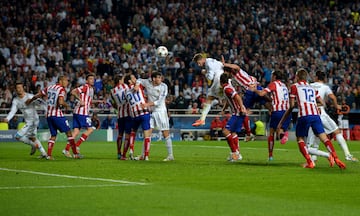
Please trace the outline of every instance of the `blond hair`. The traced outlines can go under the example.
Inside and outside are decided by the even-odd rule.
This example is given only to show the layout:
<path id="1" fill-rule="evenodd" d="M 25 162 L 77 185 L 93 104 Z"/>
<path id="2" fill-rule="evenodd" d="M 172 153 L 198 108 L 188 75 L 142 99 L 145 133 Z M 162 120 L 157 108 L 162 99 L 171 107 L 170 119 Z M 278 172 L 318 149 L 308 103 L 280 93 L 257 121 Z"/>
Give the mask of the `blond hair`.
<path id="1" fill-rule="evenodd" d="M 203 58 L 204 58 L 203 54 L 202 53 L 198 53 L 196 54 L 195 54 L 192 60 L 192 61 L 196 63 Z"/>

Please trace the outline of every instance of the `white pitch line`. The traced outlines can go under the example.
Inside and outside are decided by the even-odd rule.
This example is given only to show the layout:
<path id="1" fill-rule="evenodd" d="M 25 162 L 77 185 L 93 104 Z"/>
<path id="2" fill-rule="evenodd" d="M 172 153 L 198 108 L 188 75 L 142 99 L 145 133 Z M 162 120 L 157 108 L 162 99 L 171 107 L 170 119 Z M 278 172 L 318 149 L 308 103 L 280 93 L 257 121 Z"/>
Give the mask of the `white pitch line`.
<path id="1" fill-rule="evenodd" d="M 126 181 L 122 180 L 111 179 L 99 178 L 86 177 L 80 176 L 74 176 L 68 175 L 56 174 L 40 172 L 25 170 L 10 169 L 6 168 L 1 168 L 0 166 L 0 170 L 4 171 L 17 172 L 27 173 L 40 175 L 56 177 L 70 178 L 75 179 L 81 179 L 95 181 L 99 181 L 110 182 L 126 184 L 141 185 L 148 185 L 147 183 L 135 182 Z"/>
<path id="2" fill-rule="evenodd" d="M 129 184 L 105 184 L 101 185 L 73 185 L 71 186 L 67 185 L 49 186 L 22 186 L 4 187 L 0 187 L 0 190 L 10 190 L 29 189 L 54 189 L 73 188 L 89 188 L 108 187 L 116 187 L 129 186 Z"/>

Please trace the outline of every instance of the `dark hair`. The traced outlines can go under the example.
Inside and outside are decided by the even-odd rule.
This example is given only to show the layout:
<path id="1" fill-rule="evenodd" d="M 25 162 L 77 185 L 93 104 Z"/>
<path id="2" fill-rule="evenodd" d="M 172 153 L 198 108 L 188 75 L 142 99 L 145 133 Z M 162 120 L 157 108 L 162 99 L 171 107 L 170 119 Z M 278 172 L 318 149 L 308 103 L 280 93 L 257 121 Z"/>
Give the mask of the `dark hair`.
<path id="1" fill-rule="evenodd" d="M 158 76 L 162 76 L 162 73 L 155 71 L 157 72 L 153 72 L 151 75 L 151 79 L 156 78 Z"/>
<path id="2" fill-rule="evenodd" d="M 283 74 L 281 71 L 277 70 L 275 71 L 272 72 L 272 74 L 277 78 L 275 79 L 280 80 L 284 79 Z"/>
<path id="3" fill-rule="evenodd" d="M 63 75 L 60 75 L 58 78 L 58 83 L 60 83 L 60 81 L 64 79 L 65 78 L 67 78 Z"/>
<path id="4" fill-rule="evenodd" d="M 23 85 L 25 84 L 21 81 L 16 81 L 15 86 L 18 85 Z"/>
<path id="5" fill-rule="evenodd" d="M 95 77 L 95 74 L 91 73 L 88 73 L 86 76 L 86 81 L 89 77 L 93 76 L 91 77 Z"/>
<path id="6" fill-rule="evenodd" d="M 129 81 L 131 80 L 131 76 L 134 74 L 127 74 L 124 78 L 124 83 L 128 85 L 129 85 Z"/>
<path id="7" fill-rule="evenodd" d="M 114 82 L 116 86 L 123 77 L 123 75 L 117 75 L 114 77 Z M 127 84 L 127 83 L 126 82 L 126 84 Z"/>
<path id="8" fill-rule="evenodd" d="M 318 80 L 324 81 L 326 76 L 326 74 L 324 72 L 319 70 L 319 71 L 316 72 L 316 77 L 317 75 Z"/>
<path id="9" fill-rule="evenodd" d="M 299 79 L 298 81 L 305 80 L 307 79 L 308 72 L 307 71 L 305 68 L 301 68 L 297 70 L 296 75 Z"/>
<path id="10" fill-rule="evenodd" d="M 224 73 L 220 76 L 220 84 L 223 84 L 228 82 L 229 78 L 230 78 L 228 74 Z"/>

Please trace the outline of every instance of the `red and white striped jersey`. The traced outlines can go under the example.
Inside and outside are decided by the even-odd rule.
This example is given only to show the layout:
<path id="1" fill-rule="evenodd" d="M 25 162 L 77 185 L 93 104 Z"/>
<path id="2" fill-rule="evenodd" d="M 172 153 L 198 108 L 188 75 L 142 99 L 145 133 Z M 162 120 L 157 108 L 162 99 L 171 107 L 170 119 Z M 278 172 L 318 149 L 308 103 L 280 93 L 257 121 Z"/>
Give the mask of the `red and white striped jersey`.
<path id="1" fill-rule="evenodd" d="M 298 106 L 299 111 L 298 112 L 298 117 L 301 117 L 311 115 L 319 115 L 318 106 L 317 108 L 316 100 L 319 96 L 317 91 L 313 88 L 306 82 L 305 81 L 301 81 L 292 85 L 290 89 L 290 97 L 292 98 L 296 98 Z"/>
<path id="2" fill-rule="evenodd" d="M 289 92 L 287 87 L 284 83 L 279 80 L 277 80 L 272 82 L 263 90 L 269 93 L 271 93 L 273 111 L 287 111 L 285 110 L 289 109 Z"/>
<path id="3" fill-rule="evenodd" d="M 93 99 L 94 93 L 94 88 L 92 87 L 88 84 L 85 84 L 81 86 L 75 89 L 79 93 L 79 97 L 81 101 L 84 101 L 84 106 L 80 106 L 80 103 L 78 103 L 75 107 L 73 112 L 74 114 L 85 115 L 89 115 L 89 112 L 91 108 L 91 104 Z"/>
<path id="4" fill-rule="evenodd" d="M 248 89 L 250 85 L 255 84 L 257 83 L 257 79 L 255 77 L 251 76 L 245 71 L 241 69 L 239 71 L 234 74 L 233 73 L 234 78 L 237 82 L 240 85 L 246 89 Z"/>
<path id="5" fill-rule="evenodd" d="M 128 102 L 127 101 L 126 96 L 126 92 L 129 88 L 128 85 L 124 84 L 118 84 L 118 85 L 114 87 L 111 91 L 111 94 L 113 98 L 117 105 L 118 113 L 118 118 L 121 118 L 125 117 L 130 116 L 130 107 Z"/>
<path id="6" fill-rule="evenodd" d="M 65 101 L 66 99 L 66 92 L 64 87 L 58 84 L 54 84 L 56 85 L 52 85 L 42 90 L 41 92 L 43 95 L 47 95 L 47 109 L 46 116 L 49 117 L 62 117 L 64 116 L 62 111 L 60 107 L 59 108 L 58 99 L 61 97 L 63 97 Z"/>
<path id="7" fill-rule="evenodd" d="M 235 99 L 235 96 L 238 95 L 237 91 L 235 89 L 231 84 L 227 83 L 224 87 L 223 89 L 224 95 L 225 95 L 228 102 L 230 106 L 232 114 L 235 115 L 241 115 L 241 107 Z"/>
<path id="8" fill-rule="evenodd" d="M 144 91 L 144 88 L 141 84 L 140 87 L 138 91 L 135 91 L 132 85 L 126 92 L 126 98 L 129 104 L 130 108 L 130 116 L 134 118 L 142 115 L 150 113 L 148 112 L 150 111 L 146 108 L 142 108 L 141 104 L 145 104 L 146 102 Z"/>

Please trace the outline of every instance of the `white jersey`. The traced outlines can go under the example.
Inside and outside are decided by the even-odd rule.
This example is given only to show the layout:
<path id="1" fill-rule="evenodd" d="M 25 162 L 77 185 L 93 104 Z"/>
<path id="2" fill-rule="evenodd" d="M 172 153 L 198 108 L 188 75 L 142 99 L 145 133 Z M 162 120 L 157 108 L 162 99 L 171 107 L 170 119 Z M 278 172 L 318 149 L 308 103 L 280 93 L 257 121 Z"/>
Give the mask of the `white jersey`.
<path id="1" fill-rule="evenodd" d="M 152 112 L 166 112 L 167 114 L 167 110 L 165 101 L 168 94 L 168 87 L 165 83 L 161 83 L 161 84 L 156 86 L 151 83 L 153 82 L 149 79 L 137 79 L 137 82 L 144 86 L 146 93 L 148 101 L 154 103 L 154 105 L 151 109 Z"/>
<path id="2" fill-rule="evenodd" d="M 319 106 L 318 106 L 320 110 L 320 117 L 326 134 L 330 134 L 337 130 L 338 126 L 334 120 L 326 113 L 325 107 L 323 105 Z M 329 86 L 321 82 L 315 82 L 310 84 L 317 92 L 317 93 L 323 101 L 324 100 L 329 96 L 327 95 L 333 94 L 333 93 Z M 319 138 L 316 137 L 311 128 L 310 128 L 308 133 L 307 144 L 309 146 L 311 146 L 316 143 L 318 145 L 320 141 L 319 142 Z"/>
<path id="3" fill-rule="evenodd" d="M 169 117 L 168 117 L 166 105 L 165 100 L 167 96 L 168 92 L 168 88 L 166 84 L 165 83 L 161 83 L 160 85 L 155 86 L 153 85 L 151 80 L 149 79 L 138 79 L 137 82 L 140 83 L 145 88 L 147 97 L 149 102 L 153 102 L 154 106 L 151 108 L 152 110 L 150 122 L 150 127 L 153 128 L 160 130 L 160 131 L 169 130 Z"/>
<path id="4" fill-rule="evenodd" d="M 25 123 L 26 122 L 37 122 L 39 121 L 39 117 L 37 113 L 36 106 L 36 102 L 30 103 L 32 104 L 26 105 L 25 102 L 29 99 L 31 99 L 34 95 L 29 93 L 25 93 L 25 95 L 23 98 L 15 97 L 12 102 L 12 106 L 11 109 L 6 118 L 9 121 L 13 118 L 17 111 L 20 110 L 24 116 Z"/>
<path id="5" fill-rule="evenodd" d="M 322 100 L 324 100 L 326 99 L 328 95 L 333 94 L 333 93 L 329 86 L 321 82 L 315 82 L 310 84 L 318 93 L 318 94 Z M 325 112 L 324 106 L 319 106 L 321 110 L 321 112 Z"/>
<path id="6" fill-rule="evenodd" d="M 220 87 L 220 77 L 222 73 L 223 75 L 224 69 L 223 71 L 223 66 L 222 62 L 212 58 L 206 58 L 205 65 L 206 72 L 205 76 L 207 79 L 208 80 L 212 81 L 212 83 L 207 92 L 207 96 L 220 97 L 222 93 L 222 89 Z"/>
<path id="7" fill-rule="evenodd" d="M 218 80 L 219 80 L 221 75 L 224 71 L 223 70 L 223 63 L 215 59 L 211 58 L 206 58 L 205 63 L 206 75 L 205 75 L 208 80 L 212 80 L 213 81 L 217 79 Z"/>

